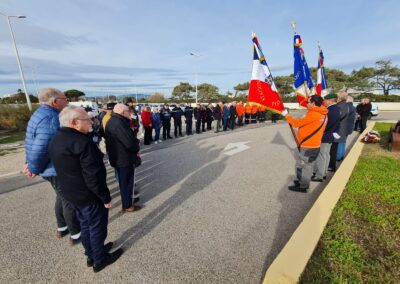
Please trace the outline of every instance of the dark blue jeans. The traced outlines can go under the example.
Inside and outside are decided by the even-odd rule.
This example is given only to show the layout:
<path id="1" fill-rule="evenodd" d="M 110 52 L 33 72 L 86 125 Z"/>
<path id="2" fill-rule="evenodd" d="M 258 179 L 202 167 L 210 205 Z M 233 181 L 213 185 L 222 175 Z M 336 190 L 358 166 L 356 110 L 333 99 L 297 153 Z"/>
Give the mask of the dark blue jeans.
<path id="1" fill-rule="evenodd" d="M 157 141 L 160 140 L 160 129 L 162 128 L 155 128 L 155 139 L 153 140 Z"/>
<path id="2" fill-rule="evenodd" d="M 88 258 L 92 259 L 95 265 L 99 265 L 104 259 L 107 253 L 104 246 L 104 243 L 107 236 L 108 216 L 109 210 L 103 206 L 105 204 L 98 203 L 84 207 L 76 207 L 77 216 L 80 222 L 81 230 L 81 242 L 85 249 L 85 254 Z"/>
<path id="3" fill-rule="evenodd" d="M 125 209 L 130 208 L 132 205 L 132 199 L 134 183 L 134 166 L 132 165 L 133 166 L 123 167 L 116 167 L 116 168 L 118 175 L 118 179 L 120 190 L 122 204 L 122 208 Z"/>

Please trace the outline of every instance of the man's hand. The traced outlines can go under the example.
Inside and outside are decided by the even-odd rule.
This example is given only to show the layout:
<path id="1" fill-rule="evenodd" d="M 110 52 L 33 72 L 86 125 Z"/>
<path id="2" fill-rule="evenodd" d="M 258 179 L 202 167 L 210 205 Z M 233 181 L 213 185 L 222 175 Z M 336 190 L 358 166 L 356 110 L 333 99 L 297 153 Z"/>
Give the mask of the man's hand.
<path id="1" fill-rule="evenodd" d="M 335 132 L 334 131 L 333 136 L 335 139 L 340 139 L 341 136 L 337 133 Z"/>
<path id="2" fill-rule="evenodd" d="M 109 203 L 105 204 L 104 205 L 105 208 L 110 209 L 112 208 L 112 202 L 110 201 Z"/>
<path id="3" fill-rule="evenodd" d="M 22 172 L 28 177 L 33 178 L 37 175 L 35 174 L 34 174 L 29 171 L 28 165 L 26 162 L 23 167 L 23 171 Z"/>
<path id="4" fill-rule="evenodd" d="M 287 117 L 285 116 L 289 113 L 288 112 L 285 108 L 281 113 L 282 116 L 285 117 Z"/>

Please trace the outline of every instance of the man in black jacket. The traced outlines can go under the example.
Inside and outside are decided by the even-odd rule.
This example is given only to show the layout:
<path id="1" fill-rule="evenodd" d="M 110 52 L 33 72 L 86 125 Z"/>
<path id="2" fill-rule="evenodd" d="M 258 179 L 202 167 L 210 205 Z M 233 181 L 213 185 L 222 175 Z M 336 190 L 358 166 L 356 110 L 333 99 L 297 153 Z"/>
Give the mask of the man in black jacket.
<path id="1" fill-rule="evenodd" d="M 368 98 L 364 98 L 361 102 L 362 103 L 357 106 L 357 112 L 360 118 L 360 133 L 361 133 L 366 129 L 367 123 L 369 117 L 371 112 L 372 106 Z"/>
<path id="2" fill-rule="evenodd" d="M 314 164 L 314 174 L 311 179 L 311 181 L 318 182 L 322 182 L 326 178 L 328 167 L 330 160 L 330 151 L 332 143 L 335 139 L 340 138 L 338 134 L 340 130 L 340 110 L 336 103 L 337 98 L 337 94 L 333 93 L 324 96 L 324 104 L 328 110 L 328 121 L 322 137 L 319 153 L 316 160 Z"/>
<path id="3" fill-rule="evenodd" d="M 106 183 L 106 170 L 103 161 L 103 155 L 88 135 L 92 130 L 92 121 L 86 112 L 81 108 L 71 106 L 65 108 L 60 114 L 60 129 L 49 144 L 49 154 L 56 170 L 58 179 L 63 197 L 75 206 L 77 216 L 80 222 L 81 230 L 81 238 L 87 258 L 87 266 L 93 266 L 93 272 L 98 272 L 110 264 L 116 261 L 121 255 L 123 251 L 119 249 L 112 253 L 108 253 L 113 244 L 111 242 L 105 245 L 104 242 L 107 236 L 108 215 L 108 211 L 112 204 L 109 190 Z"/>
<path id="4" fill-rule="evenodd" d="M 120 103 L 115 106 L 113 112 L 105 130 L 106 144 L 106 148 L 111 166 L 115 168 L 118 176 L 122 205 L 122 213 L 138 211 L 141 206 L 133 206 L 132 197 L 133 197 L 134 177 L 134 173 L 136 161 L 138 158 L 138 153 L 140 149 L 139 140 L 134 135 L 133 131 L 130 127 L 130 112 L 128 107 Z"/>
<path id="5" fill-rule="evenodd" d="M 230 122 L 229 122 L 231 130 L 234 130 L 236 118 L 237 117 L 236 106 L 236 102 L 232 102 L 232 103 L 229 108 L 230 116 Z"/>
<path id="6" fill-rule="evenodd" d="M 191 103 L 190 103 L 185 107 L 184 116 L 185 114 L 186 131 L 186 135 L 190 135 L 194 134 L 192 132 L 193 114 L 193 108 L 191 107 Z"/>
<path id="7" fill-rule="evenodd" d="M 215 133 L 218 133 L 221 127 L 221 123 L 222 117 L 221 106 L 224 104 L 221 102 L 219 102 L 216 106 L 213 111 L 213 116 L 215 123 Z"/>
<path id="8" fill-rule="evenodd" d="M 163 130 L 163 138 L 165 141 L 168 137 L 168 139 L 172 139 L 171 134 L 170 136 L 171 120 L 171 111 L 168 104 L 165 104 L 163 108 L 160 112 L 160 117 L 162 122 Z"/>
<path id="9" fill-rule="evenodd" d="M 183 137 L 182 132 L 182 116 L 185 114 L 180 106 L 180 104 L 177 104 L 172 110 L 172 116 L 174 120 L 174 135 L 176 139 L 178 136 L 178 129 L 179 131 L 179 136 L 182 137 Z"/>

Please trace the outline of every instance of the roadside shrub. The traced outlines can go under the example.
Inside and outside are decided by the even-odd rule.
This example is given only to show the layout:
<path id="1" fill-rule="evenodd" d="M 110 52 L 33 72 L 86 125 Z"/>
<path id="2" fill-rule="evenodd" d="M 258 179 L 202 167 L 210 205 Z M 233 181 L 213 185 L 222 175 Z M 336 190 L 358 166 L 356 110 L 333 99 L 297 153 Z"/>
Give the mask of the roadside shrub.
<path id="1" fill-rule="evenodd" d="M 13 129 L 21 131 L 25 130 L 28 122 L 31 116 L 31 112 L 29 110 L 26 105 L 0 105 L 0 130 L 6 130 Z M 33 111 L 37 109 L 39 105 L 32 105 Z"/>

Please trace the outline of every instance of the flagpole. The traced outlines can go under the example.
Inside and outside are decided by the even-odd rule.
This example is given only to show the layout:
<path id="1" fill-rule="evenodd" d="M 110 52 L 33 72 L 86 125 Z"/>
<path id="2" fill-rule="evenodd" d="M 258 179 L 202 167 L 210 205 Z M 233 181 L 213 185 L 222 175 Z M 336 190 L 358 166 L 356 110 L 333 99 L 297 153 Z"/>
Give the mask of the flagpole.
<path id="1" fill-rule="evenodd" d="M 325 68 L 324 66 L 322 67 L 321 65 L 321 76 L 324 83 L 327 88 L 327 85 L 325 75 L 323 71 Z M 318 61 L 319 59 L 321 54 L 321 50 L 322 51 L 320 46 L 320 42 L 318 40 L 318 46 L 319 52 Z M 322 96 L 322 88 L 321 90 L 321 98 Z M 324 61 L 323 64 L 324 65 Z M 323 67 L 324 69 L 322 69 Z"/>
<path id="2" fill-rule="evenodd" d="M 290 128 L 291 132 L 296 144 L 298 150 L 300 153 L 300 146 L 294 130 L 292 125 L 288 122 L 288 124 Z M 296 29 L 296 22 L 294 19 L 291 24 L 295 35 L 297 34 Z M 303 87 L 305 87 L 304 83 L 303 82 Z M 306 94 L 307 96 L 307 92 L 305 88 Z"/>

